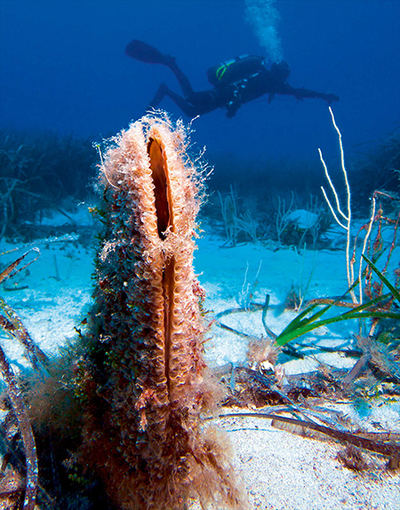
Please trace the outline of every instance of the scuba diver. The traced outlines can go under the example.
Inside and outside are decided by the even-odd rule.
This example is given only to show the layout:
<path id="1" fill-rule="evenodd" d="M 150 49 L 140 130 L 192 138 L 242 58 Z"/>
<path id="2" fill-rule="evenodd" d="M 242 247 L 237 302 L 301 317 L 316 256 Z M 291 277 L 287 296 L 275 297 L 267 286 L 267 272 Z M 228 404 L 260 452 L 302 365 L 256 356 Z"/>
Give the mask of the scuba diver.
<path id="1" fill-rule="evenodd" d="M 183 96 L 173 91 L 165 84 L 161 84 L 149 106 L 151 108 L 157 107 L 166 96 L 170 97 L 183 113 L 192 118 L 212 111 L 219 108 L 226 108 L 227 117 L 233 117 L 241 105 L 267 94 L 270 103 L 276 94 L 290 95 L 300 100 L 307 98 L 319 98 L 324 100 L 329 104 L 340 99 L 335 94 L 326 94 L 302 88 L 295 88 L 286 83 L 291 70 L 286 62 L 273 63 L 269 69 L 265 66 L 264 58 L 259 56 L 247 55 L 240 56 L 210 68 L 207 72 L 208 80 L 214 88 L 198 92 L 194 91 L 187 77 L 177 65 L 174 57 L 163 54 L 158 50 L 144 42 L 137 40 L 133 40 L 126 46 L 126 54 L 131 57 L 143 62 L 161 64 L 166 66 L 173 72 L 181 87 Z"/>

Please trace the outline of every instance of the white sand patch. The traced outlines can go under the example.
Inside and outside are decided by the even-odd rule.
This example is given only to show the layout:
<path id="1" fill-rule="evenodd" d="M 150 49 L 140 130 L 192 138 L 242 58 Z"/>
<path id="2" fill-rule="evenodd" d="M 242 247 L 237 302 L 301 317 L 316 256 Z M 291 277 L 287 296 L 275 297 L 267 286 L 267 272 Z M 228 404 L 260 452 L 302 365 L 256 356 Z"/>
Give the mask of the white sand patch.
<path id="1" fill-rule="evenodd" d="M 222 427 L 227 430 L 235 451 L 235 468 L 244 481 L 249 496 L 251 509 L 273 509 L 277 510 L 296 509 L 318 510 L 323 509 L 393 509 L 398 508 L 400 497 L 400 490 L 397 477 L 375 473 L 356 474 L 341 466 L 336 458 L 340 445 L 297 436 L 290 433 L 272 428 L 269 421 L 252 418 L 240 419 L 222 419 Z"/>
<path id="2" fill-rule="evenodd" d="M 399 508 L 400 490 L 397 477 L 384 472 L 383 462 L 378 469 L 357 473 L 344 468 L 337 459 L 338 452 L 342 449 L 339 443 L 302 437 L 272 427 L 270 420 L 250 417 L 240 418 L 219 418 L 216 422 L 228 434 L 234 449 L 233 465 L 237 474 L 240 478 L 248 495 L 250 509 L 269 510 L 334 510 L 338 509 L 357 510 L 365 509 L 384 510 L 393 510 Z M 198 504 L 193 504 L 189 510 L 200 510 Z"/>
<path id="3" fill-rule="evenodd" d="M 342 467 L 336 459 L 338 445 L 303 438 L 272 428 L 269 421 L 255 418 L 218 419 L 233 443 L 235 467 L 244 481 L 252 509 L 296 509 L 301 510 L 342 509 L 400 509 L 400 488 L 397 477 L 378 473 L 356 474 Z M 244 297 L 247 284 L 253 301 L 263 302 L 266 294 L 270 294 L 270 309 L 267 315 L 268 326 L 278 334 L 295 314 L 284 312 L 280 306 L 292 286 L 302 291 L 306 299 L 342 295 L 347 286 L 343 251 L 305 251 L 299 254 L 295 249 L 283 248 L 275 251 L 261 245 L 247 244 L 228 249 L 221 247 L 223 240 L 205 235 L 199 242 L 199 248 L 195 254 L 195 268 L 207 293 L 206 307 L 214 314 L 237 305 Z M 7 291 L 0 287 L 1 294 L 22 318 L 33 338 L 48 355 L 55 355 L 59 347 L 76 334 L 74 329 L 79 323 L 91 301 L 93 262 L 93 253 L 72 242 L 40 244 L 41 255 L 38 261 L 12 280 L 7 281 L 5 286 L 28 286 L 21 290 Z M 211 365 L 220 365 L 229 362 L 241 364 L 245 362 L 247 343 L 245 339 L 214 326 L 209 333 L 210 339 L 206 344 L 206 358 Z M 234 328 L 257 337 L 265 336 L 260 312 L 232 315 L 222 320 Z M 330 347 L 351 339 L 353 325 L 342 323 L 338 327 L 316 331 L 305 340 L 309 343 L 316 340 Z M 400 427 L 400 404 L 373 407 L 368 417 L 368 423 L 379 422 L 383 427 L 394 430 Z M 19 346 L 0 332 L 0 339 L 14 367 L 26 367 L 27 363 Z M 284 365 L 287 374 L 305 372 L 319 368 L 315 358 L 292 360 Z M 336 354 L 318 354 L 319 360 L 334 366 L 351 367 L 355 361 Z M 0 257 L 0 264 L 4 265 L 14 259 L 14 254 Z M 358 414 L 348 405 L 345 412 L 356 420 Z M 398 264 L 400 251 L 397 247 L 393 255 L 394 264 Z M 0 247 L 0 253 L 7 247 L 4 243 Z M 336 236 L 341 243 L 343 238 L 336 232 Z"/>

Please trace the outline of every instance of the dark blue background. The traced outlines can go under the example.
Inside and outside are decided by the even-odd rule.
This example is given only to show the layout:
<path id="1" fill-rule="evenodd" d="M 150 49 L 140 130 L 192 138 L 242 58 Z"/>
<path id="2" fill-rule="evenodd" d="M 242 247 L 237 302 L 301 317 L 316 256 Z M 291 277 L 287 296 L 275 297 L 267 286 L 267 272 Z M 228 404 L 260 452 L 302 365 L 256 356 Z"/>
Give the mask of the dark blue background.
<path id="1" fill-rule="evenodd" d="M 50 130 L 98 138 L 113 134 L 144 113 L 144 109 L 161 81 L 167 82 L 170 87 L 179 90 L 174 77 L 168 69 L 135 61 L 124 54 L 125 45 L 133 38 L 142 39 L 173 55 L 190 78 L 195 89 L 208 88 L 206 73 L 208 67 L 230 57 L 245 53 L 264 53 L 244 15 L 244 2 L 237 0 L 217 0 L 93 1 L 1 0 L 0 14 L 1 80 L 0 128 Z M 281 15 L 279 30 L 285 58 L 291 66 L 290 84 L 338 94 L 341 100 L 334 108 L 349 152 L 360 143 L 376 141 L 399 126 L 400 96 L 399 92 L 400 0 L 277 0 L 277 6 Z M 227 119 L 221 109 L 195 121 L 195 140 L 201 145 L 207 145 L 210 154 L 227 153 L 247 159 L 294 158 L 316 158 L 316 146 L 333 148 L 336 141 L 330 122 L 326 104 L 318 100 L 296 101 L 293 97 L 276 97 L 270 105 L 265 97 L 244 106 L 233 119 Z M 162 105 L 176 117 L 181 114 L 167 99 Z"/>

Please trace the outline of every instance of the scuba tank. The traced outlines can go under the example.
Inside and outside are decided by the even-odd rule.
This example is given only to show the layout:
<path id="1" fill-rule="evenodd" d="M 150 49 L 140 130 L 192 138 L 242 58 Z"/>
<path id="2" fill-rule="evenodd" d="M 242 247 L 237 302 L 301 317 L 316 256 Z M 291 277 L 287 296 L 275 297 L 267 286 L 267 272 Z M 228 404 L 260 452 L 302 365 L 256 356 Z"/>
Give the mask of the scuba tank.
<path id="1" fill-rule="evenodd" d="M 243 55 L 224 62 L 208 69 L 207 74 L 208 80 L 212 85 L 216 87 L 233 83 L 241 80 L 266 69 L 264 63 L 264 58 L 259 56 L 249 55 Z"/>

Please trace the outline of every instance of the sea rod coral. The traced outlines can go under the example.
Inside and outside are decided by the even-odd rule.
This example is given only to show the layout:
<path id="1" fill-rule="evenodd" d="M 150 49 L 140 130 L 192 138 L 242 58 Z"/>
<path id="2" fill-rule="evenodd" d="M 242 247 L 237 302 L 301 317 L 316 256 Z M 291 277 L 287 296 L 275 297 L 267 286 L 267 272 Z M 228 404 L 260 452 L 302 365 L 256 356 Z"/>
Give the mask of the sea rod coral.
<path id="1" fill-rule="evenodd" d="M 210 381 L 203 358 L 204 324 L 201 305 L 203 294 L 193 270 L 195 219 L 201 200 L 201 176 L 187 156 L 188 139 L 184 127 L 179 123 L 174 127 L 165 115 L 148 115 L 118 135 L 107 149 L 101 166 L 104 195 L 104 213 L 105 230 L 103 246 L 97 261 L 95 300 L 82 341 L 85 351 L 77 364 L 75 382 L 85 413 L 81 459 L 102 478 L 111 499 L 120 509 L 185 509 L 192 498 L 199 500 L 202 506 L 218 504 L 233 508 L 244 508 L 240 491 L 235 487 L 233 474 L 216 431 L 206 428 L 201 418 L 215 404 L 215 387 Z"/>

